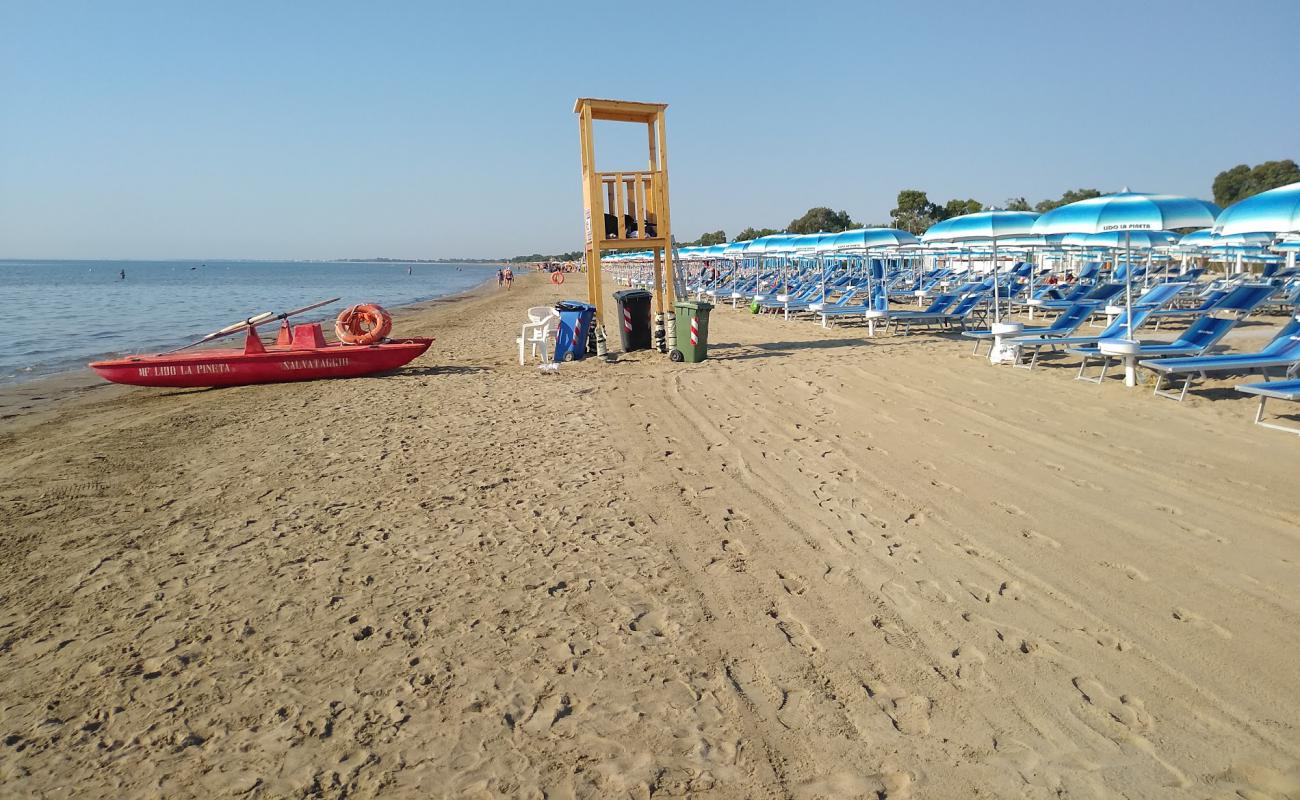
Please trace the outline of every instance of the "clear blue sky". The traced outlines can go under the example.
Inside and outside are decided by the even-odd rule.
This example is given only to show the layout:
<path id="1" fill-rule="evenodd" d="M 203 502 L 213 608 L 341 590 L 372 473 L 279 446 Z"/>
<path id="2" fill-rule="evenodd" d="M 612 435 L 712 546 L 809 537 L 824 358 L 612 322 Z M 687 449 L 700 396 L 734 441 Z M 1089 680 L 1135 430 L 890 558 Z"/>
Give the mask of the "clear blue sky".
<path id="1" fill-rule="evenodd" d="M 578 248 L 582 237 L 575 97 L 592 96 L 667 102 L 674 230 L 684 240 L 721 227 L 733 234 L 748 224 L 780 227 L 813 204 L 845 208 L 863 222 L 885 222 L 899 188 L 922 188 L 938 202 L 960 195 L 996 205 L 1017 194 L 1034 201 L 1076 186 L 1208 195 L 1214 174 L 1234 164 L 1300 156 L 1299 2 L 1168 2 L 690 3 L 182 2 L 0 2 L 0 258 L 273 258 L 502 256 Z M 617 166 L 639 166 L 640 134 L 634 139 L 606 138 L 612 164 L 621 143 L 633 143 Z"/>

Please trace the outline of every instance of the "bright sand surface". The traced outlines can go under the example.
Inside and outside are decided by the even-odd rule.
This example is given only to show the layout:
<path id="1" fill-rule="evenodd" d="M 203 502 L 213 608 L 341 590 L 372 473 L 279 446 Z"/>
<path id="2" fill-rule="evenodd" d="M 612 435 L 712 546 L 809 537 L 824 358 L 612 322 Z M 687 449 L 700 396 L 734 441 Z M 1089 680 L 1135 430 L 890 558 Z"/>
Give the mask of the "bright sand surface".
<path id="1" fill-rule="evenodd" d="M 1267 798 L 1300 797 L 1300 439 L 1250 425 L 1253 400 L 1214 390 L 1177 405 L 1139 390 L 1075 383 L 1073 367 L 993 368 L 961 341 L 926 335 L 865 339 L 861 328 L 822 328 L 721 309 L 714 314 L 712 360 L 681 366 L 651 352 L 563 366 L 557 375 L 515 365 L 514 338 L 525 307 L 581 294 L 580 280 L 559 289 L 531 276 L 507 293 L 492 289 L 399 314 L 396 335 L 435 334 L 435 348 L 409 368 L 389 377 L 219 390 L 103 390 L 0 421 L 0 788 L 4 796 L 518 797 Z M 1261 342 L 1279 321 L 1242 330 Z"/>

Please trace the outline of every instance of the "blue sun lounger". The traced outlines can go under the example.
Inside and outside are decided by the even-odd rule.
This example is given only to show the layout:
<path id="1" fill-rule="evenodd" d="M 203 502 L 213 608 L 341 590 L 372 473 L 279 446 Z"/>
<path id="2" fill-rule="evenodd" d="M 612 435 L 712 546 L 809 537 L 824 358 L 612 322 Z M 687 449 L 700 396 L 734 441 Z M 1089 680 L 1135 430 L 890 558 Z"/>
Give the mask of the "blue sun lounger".
<path id="1" fill-rule="evenodd" d="M 874 335 L 876 319 L 888 314 L 888 297 L 887 290 L 882 284 L 876 284 L 873 288 L 869 304 L 847 304 L 824 308 L 811 312 L 820 316 L 822 327 L 828 327 L 828 322 L 831 317 L 851 317 L 860 315 L 869 323 L 870 333 Z M 882 312 L 868 318 L 868 311 Z"/>
<path id="2" fill-rule="evenodd" d="M 927 308 L 920 310 L 894 312 L 890 314 L 888 324 L 896 325 L 900 322 L 907 322 L 914 319 L 930 319 L 938 315 L 946 313 L 959 302 L 960 296 L 954 293 L 943 293 L 935 296 Z"/>
<path id="3" fill-rule="evenodd" d="M 1014 366 L 1030 369 L 1035 368 L 1040 349 L 1044 347 L 1057 348 L 1081 345 L 1092 345 L 1103 339 L 1131 338 L 1127 314 L 1121 314 L 1098 334 L 1066 337 L 1042 336 L 1019 336 L 1004 338 L 1004 342 L 1009 343 L 1018 347 L 1017 359 Z M 1141 306 L 1132 308 L 1132 331 L 1139 329 L 1153 310 L 1154 306 Z M 1024 360 L 1026 351 L 1030 351 L 1031 357 L 1027 364 Z"/>
<path id="4" fill-rule="evenodd" d="M 860 291 L 860 287 L 848 287 L 835 299 L 824 302 L 817 300 L 803 304 L 799 307 L 791 306 L 790 311 L 801 311 L 813 313 L 819 313 L 823 310 L 851 306 L 853 300 Z"/>
<path id="5" fill-rule="evenodd" d="M 1293 401 L 1300 401 L 1300 379 L 1239 385 L 1235 387 L 1237 391 L 1257 395 L 1260 399 L 1255 419 L 1255 424 L 1268 428 L 1300 435 L 1300 427 L 1288 426 L 1273 422 L 1264 421 L 1263 417 L 1266 401 L 1271 398 Z"/>
<path id="6" fill-rule="evenodd" d="M 1072 334 L 1095 312 L 1097 305 L 1091 302 L 1079 302 L 1069 307 L 1047 326 L 1026 326 L 1020 334 L 1027 336 L 1054 337 L 1066 337 Z M 990 329 L 963 331 L 962 335 L 974 339 L 975 343 L 972 354 L 978 356 L 981 343 L 987 341 L 991 346 L 995 336 Z"/>
<path id="7" fill-rule="evenodd" d="M 1139 365 L 1154 371 L 1159 375 L 1154 394 L 1180 401 L 1184 399 L 1194 376 L 1206 377 L 1209 372 L 1236 373 L 1248 373 L 1258 370 L 1268 379 L 1268 369 L 1283 368 L 1288 378 L 1293 377 L 1300 364 L 1300 318 L 1294 318 L 1284 326 L 1270 343 L 1256 353 L 1227 354 L 1148 361 L 1140 361 Z M 1181 392 L 1162 391 L 1163 382 L 1167 376 L 1184 373 L 1186 377 Z"/>
<path id="8" fill-rule="evenodd" d="M 1197 320 L 1172 342 L 1141 342 L 1137 357 L 1168 357 L 1202 355 L 1220 340 L 1238 321 L 1233 318 L 1206 317 Z M 1067 352 L 1083 357 L 1076 379 L 1101 384 L 1114 357 L 1101 352 L 1099 345 L 1071 348 Z M 1084 375 L 1085 371 L 1092 358 L 1100 358 L 1102 362 L 1100 374 L 1092 378 Z"/>
<path id="9" fill-rule="evenodd" d="M 1253 312 L 1268 300 L 1277 289 L 1271 285 L 1246 284 L 1229 289 L 1217 289 L 1205 295 L 1200 306 L 1194 309 L 1162 309 L 1154 313 L 1157 320 L 1173 316 L 1179 316 L 1228 313 L 1241 319 Z"/>
<path id="10" fill-rule="evenodd" d="M 1040 307 L 1045 310 L 1062 310 L 1077 302 L 1089 301 L 1099 304 L 1106 304 L 1125 290 L 1123 284 L 1111 283 L 1101 283 L 1087 288 L 1082 292 L 1075 291 L 1067 295 L 1062 301 L 1044 301 Z"/>
<path id="11" fill-rule="evenodd" d="M 899 324 L 902 324 L 904 335 L 908 335 L 913 325 L 929 327 L 947 327 L 953 324 L 959 324 L 964 327 L 967 319 L 983 312 L 981 308 L 990 298 L 989 294 L 981 292 L 970 294 L 960 300 L 948 310 L 933 314 L 913 313 L 895 316 L 891 314 L 890 321 L 894 324 L 896 332 Z"/>

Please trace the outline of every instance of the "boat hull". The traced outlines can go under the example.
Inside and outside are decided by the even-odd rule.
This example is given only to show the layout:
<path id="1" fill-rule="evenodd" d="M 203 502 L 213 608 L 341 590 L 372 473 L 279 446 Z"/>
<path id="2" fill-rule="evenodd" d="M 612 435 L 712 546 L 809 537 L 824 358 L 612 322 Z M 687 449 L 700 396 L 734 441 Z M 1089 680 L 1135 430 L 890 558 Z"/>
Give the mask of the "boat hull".
<path id="1" fill-rule="evenodd" d="M 130 356 L 125 358 L 91 363 L 90 367 L 102 377 L 114 383 L 158 387 L 217 387 L 355 377 L 396 369 L 422 355 L 433 341 L 427 338 L 410 338 L 363 346 L 334 343 L 317 348 L 267 347 L 264 353 L 246 353 L 241 349 L 201 350 L 188 353 Z"/>

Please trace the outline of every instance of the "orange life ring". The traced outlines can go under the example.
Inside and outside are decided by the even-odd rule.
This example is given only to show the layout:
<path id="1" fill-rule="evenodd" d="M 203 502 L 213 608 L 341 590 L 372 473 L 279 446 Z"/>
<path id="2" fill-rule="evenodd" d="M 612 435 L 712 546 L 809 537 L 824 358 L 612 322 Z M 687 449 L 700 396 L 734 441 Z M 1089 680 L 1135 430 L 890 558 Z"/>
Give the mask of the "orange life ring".
<path id="1" fill-rule="evenodd" d="M 359 304 L 344 310 L 337 319 L 335 329 L 336 334 L 343 343 L 353 345 L 369 345 L 381 341 L 392 331 L 392 318 L 381 306 L 374 304 Z"/>
<path id="2" fill-rule="evenodd" d="M 565 278 L 562 272 L 557 271 L 551 273 L 550 281 L 555 285 L 560 285 L 564 283 Z"/>

